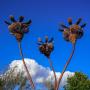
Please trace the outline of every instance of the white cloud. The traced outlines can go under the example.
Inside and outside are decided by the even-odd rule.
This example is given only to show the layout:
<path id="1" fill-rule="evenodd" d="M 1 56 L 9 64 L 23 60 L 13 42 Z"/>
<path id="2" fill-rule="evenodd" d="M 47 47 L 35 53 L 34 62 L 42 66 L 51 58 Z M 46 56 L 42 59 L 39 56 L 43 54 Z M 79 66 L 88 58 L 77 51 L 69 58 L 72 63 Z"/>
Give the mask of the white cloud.
<path id="1" fill-rule="evenodd" d="M 54 78 L 53 73 L 49 68 L 50 67 L 45 68 L 47 67 L 43 67 L 43 66 L 38 64 L 35 60 L 31 59 L 26 59 L 25 57 L 25 61 L 29 71 L 35 83 L 42 83 L 46 81 L 44 80 L 50 80 L 54 81 L 52 79 Z M 24 68 L 22 61 L 23 60 L 14 60 L 14 62 L 13 60 L 9 66 L 11 70 L 12 68 L 16 67 L 14 71 L 16 73 L 13 75 L 16 75 L 20 72 L 24 72 L 23 76 L 26 76 L 27 75 Z M 66 84 L 67 78 L 68 77 L 70 77 L 74 75 L 74 73 L 69 71 L 66 71 L 64 74 L 64 75 L 61 82 L 61 86 L 64 86 Z M 59 77 L 61 73 L 60 72 L 56 72 L 57 78 Z"/>

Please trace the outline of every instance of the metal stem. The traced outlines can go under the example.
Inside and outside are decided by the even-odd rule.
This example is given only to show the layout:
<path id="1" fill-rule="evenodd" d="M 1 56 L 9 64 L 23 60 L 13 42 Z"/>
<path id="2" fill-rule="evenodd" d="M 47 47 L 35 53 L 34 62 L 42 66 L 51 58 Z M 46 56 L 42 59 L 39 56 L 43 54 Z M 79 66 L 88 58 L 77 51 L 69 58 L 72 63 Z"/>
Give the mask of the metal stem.
<path id="1" fill-rule="evenodd" d="M 69 58 L 66 63 L 63 69 L 58 81 L 57 89 L 56 90 L 60 89 L 59 88 L 59 86 L 60 84 L 65 71 L 66 71 L 67 68 L 71 60 L 73 55 L 74 55 L 75 48 L 75 44 L 73 44 L 72 51 Z"/>
<path id="2" fill-rule="evenodd" d="M 27 77 L 30 82 L 31 88 L 34 90 L 35 90 L 35 88 L 34 84 L 32 80 L 32 78 L 30 74 L 26 65 L 22 51 L 21 44 L 21 42 L 18 42 L 19 49 L 20 51 L 20 56 L 21 54 L 23 64 L 26 70 L 27 74 L 28 77 Z"/>

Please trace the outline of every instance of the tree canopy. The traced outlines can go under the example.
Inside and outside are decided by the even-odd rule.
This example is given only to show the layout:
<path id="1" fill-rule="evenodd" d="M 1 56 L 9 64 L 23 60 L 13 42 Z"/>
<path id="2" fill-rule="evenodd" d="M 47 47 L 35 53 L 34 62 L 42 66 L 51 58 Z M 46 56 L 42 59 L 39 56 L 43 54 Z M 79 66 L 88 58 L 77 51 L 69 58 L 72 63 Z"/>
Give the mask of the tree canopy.
<path id="1" fill-rule="evenodd" d="M 80 72 L 75 72 L 75 75 L 72 77 L 68 78 L 67 83 L 64 88 L 66 90 L 90 90 L 90 80 L 87 75 L 84 74 Z"/>

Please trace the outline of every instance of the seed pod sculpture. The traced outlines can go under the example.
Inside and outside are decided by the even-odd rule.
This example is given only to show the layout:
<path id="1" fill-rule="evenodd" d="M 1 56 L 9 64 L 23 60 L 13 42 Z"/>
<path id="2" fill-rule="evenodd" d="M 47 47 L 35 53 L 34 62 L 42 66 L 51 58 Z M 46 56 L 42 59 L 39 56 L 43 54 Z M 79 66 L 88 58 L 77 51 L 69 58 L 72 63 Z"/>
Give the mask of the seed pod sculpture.
<path id="1" fill-rule="evenodd" d="M 71 42 L 73 46 L 72 51 L 69 58 L 66 63 L 59 78 L 57 88 L 56 90 L 60 89 L 59 88 L 60 83 L 64 73 L 66 70 L 71 60 L 75 50 L 76 41 L 79 39 L 81 39 L 84 34 L 84 30 L 83 29 L 86 25 L 86 23 L 85 23 L 81 25 L 80 24 L 82 20 L 80 17 L 74 25 L 71 18 L 68 18 L 68 22 L 69 26 L 67 26 L 63 24 L 61 24 L 61 26 L 62 28 L 58 30 L 61 31 L 63 34 L 63 36 L 66 41 Z"/>
<path id="2" fill-rule="evenodd" d="M 51 52 L 54 50 L 53 39 L 52 37 L 49 41 L 48 36 L 45 37 L 45 42 L 43 42 L 41 38 L 38 39 L 39 51 L 47 57 L 50 64 L 50 68 L 51 68 L 54 74 L 55 81 L 54 85 L 54 89 L 56 90 L 57 84 L 57 80 L 56 75 L 52 62 L 50 58 Z"/>
<path id="3" fill-rule="evenodd" d="M 70 18 L 68 18 L 68 22 L 69 26 L 67 26 L 63 24 L 61 24 L 62 29 L 59 30 L 62 32 L 63 32 L 63 36 L 65 40 L 70 42 L 74 44 L 75 43 L 77 39 L 79 39 L 83 36 L 84 32 L 83 29 L 86 25 L 86 23 L 85 23 L 81 25 L 79 25 L 82 19 L 80 17 L 75 24 L 72 23 L 72 19 Z"/>
<path id="4" fill-rule="evenodd" d="M 31 20 L 27 21 L 28 22 L 23 22 L 24 18 L 25 17 L 21 16 L 20 15 L 19 20 L 15 20 L 14 16 L 10 16 L 9 19 L 10 17 L 11 22 L 7 21 L 4 22 L 8 25 L 8 28 L 10 32 L 14 37 L 15 35 L 16 40 L 18 41 L 18 45 L 20 50 L 20 54 L 22 58 L 23 63 L 27 73 L 28 80 L 30 81 L 30 86 L 31 84 L 32 89 L 35 89 L 34 84 L 32 80 L 31 76 L 26 65 L 22 51 L 21 44 L 21 42 L 25 34 L 29 32 L 29 27 L 31 23 Z"/>
<path id="5" fill-rule="evenodd" d="M 28 22 L 23 22 L 24 18 L 23 16 L 20 16 L 18 21 L 15 20 L 14 16 L 10 16 L 10 18 L 11 22 L 5 21 L 5 22 L 8 26 L 8 28 L 11 34 L 13 34 L 19 42 L 23 39 L 24 34 L 28 33 L 29 31 L 29 27 L 31 23 L 31 20 L 27 21 Z"/>

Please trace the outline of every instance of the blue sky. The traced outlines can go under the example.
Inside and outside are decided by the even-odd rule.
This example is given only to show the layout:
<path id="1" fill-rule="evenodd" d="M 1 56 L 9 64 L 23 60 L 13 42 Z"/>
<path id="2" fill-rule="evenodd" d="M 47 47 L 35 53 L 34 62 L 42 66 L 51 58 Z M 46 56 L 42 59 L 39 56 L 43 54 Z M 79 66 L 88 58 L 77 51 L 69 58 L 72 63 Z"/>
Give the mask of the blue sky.
<path id="1" fill-rule="evenodd" d="M 14 15 L 17 19 L 18 17 L 18 16 L 22 15 L 26 17 L 26 20 L 30 19 L 32 20 L 32 24 L 30 28 L 30 32 L 26 35 L 25 36 L 22 42 L 23 53 L 24 53 L 25 58 L 32 58 L 36 60 L 39 64 L 41 64 L 46 67 L 50 65 L 49 64 L 47 58 L 41 54 L 40 53 L 38 50 L 37 43 L 37 38 L 40 37 L 44 39 L 44 36 L 47 35 L 50 37 L 54 37 L 55 40 L 54 41 L 55 48 L 51 56 L 52 61 L 56 71 L 60 71 L 61 72 L 63 67 L 71 52 L 72 47 L 71 43 L 66 42 L 62 37 L 62 33 L 58 32 L 59 27 L 59 23 L 64 22 L 67 24 L 67 19 L 68 17 L 72 17 L 74 22 L 80 17 L 84 18 L 83 19 L 82 23 L 86 21 L 87 25 L 85 28 L 85 30 L 84 35 L 82 39 L 78 40 L 76 47 L 76 50 L 72 60 L 67 70 L 75 72 L 75 71 L 79 71 L 83 72 L 89 76 L 90 76 L 90 34 L 90 11 L 90 0 L 2 0 L 0 3 L 0 61 L 1 59 L 0 66 L 0 70 L 2 70 L 7 67 L 8 64 L 13 60 L 17 59 L 21 59 L 19 52 L 18 46 L 17 42 L 14 37 L 10 35 L 6 23 L 5 25 L 4 20 L 8 20 L 9 15 Z"/>

